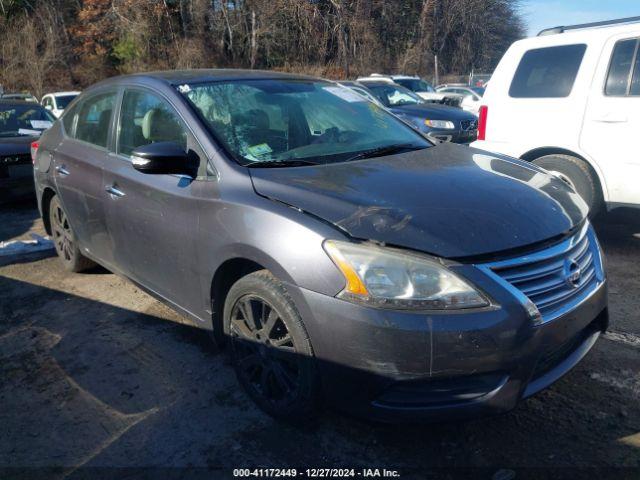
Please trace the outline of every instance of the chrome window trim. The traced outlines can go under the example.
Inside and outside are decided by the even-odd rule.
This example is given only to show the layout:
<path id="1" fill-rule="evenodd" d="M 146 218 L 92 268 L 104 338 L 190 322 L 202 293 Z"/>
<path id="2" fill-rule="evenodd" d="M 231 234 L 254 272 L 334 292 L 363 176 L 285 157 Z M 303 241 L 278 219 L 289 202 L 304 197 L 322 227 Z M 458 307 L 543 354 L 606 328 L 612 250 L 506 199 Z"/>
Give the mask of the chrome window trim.
<path id="1" fill-rule="evenodd" d="M 554 246 L 515 258 L 483 264 L 474 265 L 501 286 L 511 293 L 529 314 L 535 325 L 546 324 L 570 312 L 586 301 L 601 288 L 606 280 L 601 249 L 594 230 L 587 220 L 578 233 Z M 591 289 L 586 289 L 565 303 L 551 314 L 543 317 L 538 310 L 534 302 L 515 286 L 498 274 L 494 269 L 509 267 L 515 267 L 559 257 L 566 253 L 583 240 L 587 235 L 592 253 L 596 277 L 595 287 Z"/>

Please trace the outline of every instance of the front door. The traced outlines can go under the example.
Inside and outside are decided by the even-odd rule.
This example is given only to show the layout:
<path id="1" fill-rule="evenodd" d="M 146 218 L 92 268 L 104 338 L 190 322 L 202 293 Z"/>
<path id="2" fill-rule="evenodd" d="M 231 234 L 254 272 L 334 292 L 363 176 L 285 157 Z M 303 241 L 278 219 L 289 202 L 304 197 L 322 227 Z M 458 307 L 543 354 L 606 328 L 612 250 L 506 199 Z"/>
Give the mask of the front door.
<path id="1" fill-rule="evenodd" d="M 104 91 L 88 97 L 67 114 L 63 122 L 65 133 L 63 140 L 52 153 L 55 183 L 62 204 L 81 248 L 92 256 L 108 266 L 112 260 L 111 247 L 107 234 L 104 207 L 104 187 L 102 177 L 102 167 L 108 156 L 107 148 L 109 144 L 112 114 L 116 101 L 117 91 Z"/>
<path id="2" fill-rule="evenodd" d="M 636 38 L 612 38 L 606 45 L 592 86 L 581 135 L 581 147 L 597 163 L 604 175 L 608 192 L 608 202 L 626 204 L 640 204 L 640 190 L 638 186 L 640 179 L 640 156 L 637 149 L 637 137 L 640 130 L 640 40 Z"/>
<path id="3" fill-rule="evenodd" d="M 198 202 L 196 192 L 200 181 L 181 175 L 147 174 L 134 170 L 130 159 L 131 153 L 136 147 L 156 142 L 176 142 L 202 156 L 198 145 L 175 110 L 166 99 L 145 89 L 125 89 L 122 101 L 115 152 L 110 157 L 104 171 L 104 184 L 107 191 L 107 222 L 109 231 L 114 243 L 114 253 L 117 268 L 125 274 L 145 287 L 191 312 L 195 311 L 201 307 L 199 278 L 197 274 L 197 256 L 195 239 L 198 225 Z"/>

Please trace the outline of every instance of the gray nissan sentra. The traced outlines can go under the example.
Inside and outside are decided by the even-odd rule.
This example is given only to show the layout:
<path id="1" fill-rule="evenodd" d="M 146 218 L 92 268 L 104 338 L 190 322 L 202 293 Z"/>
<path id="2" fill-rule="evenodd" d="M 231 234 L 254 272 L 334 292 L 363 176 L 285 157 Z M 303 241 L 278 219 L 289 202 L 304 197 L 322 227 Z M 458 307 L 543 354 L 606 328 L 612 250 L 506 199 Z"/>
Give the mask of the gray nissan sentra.
<path id="1" fill-rule="evenodd" d="M 606 284 L 601 251 L 582 200 L 564 181 L 528 163 L 466 147 L 433 143 L 403 122 L 348 89 L 322 79 L 256 71 L 198 70 L 162 72 L 118 77 L 101 82 L 82 93 L 33 147 L 38 202 L 44 222 L 64 266 L 75 273 L 97 264 L 126 277 L 183 314 L 191 324 L 209 331 L 228 348 L 241 385 L 262 409 L 277 417 L 298 421 L 311 415 L 323 402 L 383 421 L 444 420 L 501 413 L 561 378 L 586 355 L 608 323 Z"/>

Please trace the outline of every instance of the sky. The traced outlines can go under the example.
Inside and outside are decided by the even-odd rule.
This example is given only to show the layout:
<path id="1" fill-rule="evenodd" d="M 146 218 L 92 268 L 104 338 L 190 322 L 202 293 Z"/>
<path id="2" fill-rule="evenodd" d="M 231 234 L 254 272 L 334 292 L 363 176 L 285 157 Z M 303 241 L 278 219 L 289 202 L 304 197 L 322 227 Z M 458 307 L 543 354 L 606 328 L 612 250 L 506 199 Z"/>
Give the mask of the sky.
<path id="1" fill-rule="evenodd" d="M 562 25 L 570 25 L 617 18 L 636 16 L 640 16 L 640 0 L 521 0 L 522 11 L 527 27 L 527 34 L 532 37 L 545 28 Z"/>

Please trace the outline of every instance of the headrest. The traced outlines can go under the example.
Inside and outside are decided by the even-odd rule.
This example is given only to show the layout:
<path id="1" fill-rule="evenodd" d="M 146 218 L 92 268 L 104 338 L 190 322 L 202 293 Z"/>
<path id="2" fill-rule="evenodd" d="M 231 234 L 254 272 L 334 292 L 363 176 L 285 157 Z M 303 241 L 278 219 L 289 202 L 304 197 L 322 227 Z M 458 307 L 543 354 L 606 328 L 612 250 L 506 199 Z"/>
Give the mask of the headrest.
<path id="1" fill-rule="evenodd" d="M 161 109 L 155 108 L 148 111 L 145 115 L 142 122 L 142 133 L 144 138 L 149 141 L 162 140 L 164 141 L 178 138 L 181 130 L 180 126 L 172 115 Z"/>
<path id="2" fill-rule="evenodd" d="M 99 118 L 98 125 L 102 127 L 104 126 L 108 126 L 111 116 L 112 109 L 108 109 L 101 112 Z"/>

